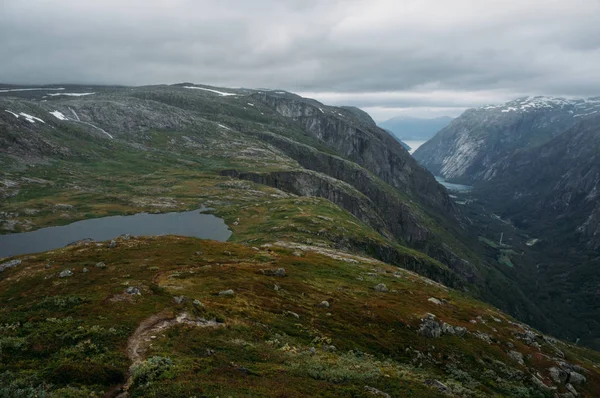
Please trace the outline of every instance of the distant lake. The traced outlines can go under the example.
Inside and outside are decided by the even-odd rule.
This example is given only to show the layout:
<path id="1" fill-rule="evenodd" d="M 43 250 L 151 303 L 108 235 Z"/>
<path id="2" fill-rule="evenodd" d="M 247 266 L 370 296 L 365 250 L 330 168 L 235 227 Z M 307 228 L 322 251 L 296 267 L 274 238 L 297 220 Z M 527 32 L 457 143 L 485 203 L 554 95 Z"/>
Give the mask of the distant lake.
<path id="1" fill-rule="evenodd" d="M 203 214 L 198 210 L 185 212 L 176 212 L 156 214 L 141 213 L 129 216 L 112 216 L 85 220 L 76 222 L 63 226 L 43 228 L 36 231 L 4 235 L 0 235 L 0 258 L 46 251 L 63 247 L 71 243 L 88 238 L 97 241 L 109 240 L 125 234 L 137 236 L 168 235 L 177 235 L 222 241 L 226 241 L 232 233 L 222 219 L 210 214 Z"/>
<path id="2" fill-rule="evenodd" d="M 468 192 L 472 190 L 472 186 L 450 183 L 446 182 L 444 177 L 436 176 L 435 177 L 436 181 L 437 181 L 447 189 L 451 191 L 460 192 Z"/>
<path id="3" fill-rule="evenodd" d="M 408 153 L 413 154 L 416 150 L 417 149 L 426 142 L 428 142 L 425 140 L 401 140 L 409 146 L 411 147 L 411 149 Z"/>

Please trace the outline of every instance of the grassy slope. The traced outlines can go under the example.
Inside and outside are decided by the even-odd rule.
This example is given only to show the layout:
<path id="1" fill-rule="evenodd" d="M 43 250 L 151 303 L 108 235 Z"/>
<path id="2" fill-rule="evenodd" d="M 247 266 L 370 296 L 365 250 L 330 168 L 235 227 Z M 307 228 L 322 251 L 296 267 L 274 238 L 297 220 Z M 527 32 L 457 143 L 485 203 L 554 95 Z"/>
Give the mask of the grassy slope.
<path id="1" fill-rule="evenodd" d="M 125 350 L 129 336 L 144 319 L 159 313 L 168 318 L 183 312 L 225 323 L 224 327 L 212 329 L 181 325 L 158 332 L 144 356 L 169 358 L 170 364 L 152 367 L 153 360 L 143 363 L 145 373 L 138 369 L 130 396 L 247 396 L 250 388 L 255 396 L 366 396 L 364 385 L 375 387 L 394 396 L 434 397 L 443 395 L 426 381 L 439 380 L 455 393 L 467 396 L 540 396 L 527 388 L 526 374 L 530 368 L 547 378 L 553 348 L 545 343 L 539 352 L 514 337 L 523 330 L 506 316 L 488 306 L 408 272 L 365 258 L 334 259 L 314 252 L 271 247 L 256 247 L 176 237 L 120 239 L 115 250 L 93 244 L 22 257 L 23 263 L 0 274 L 1 325 L 0 376 L 4 381 L 0 394 L 10 394 L 11 386 L 19 383 L 64 396 L 88 396 L 91 391 L 101 394 L 124 382 L 130 362 Z M 433 340 L 417 335 L 420 318 L 429 312 L 456 326 L 466 326 L 470 333 L 464 337 L 446 336 Z M 558 343 L 568 360 L 591 369 L 585 389 L 589 397 L 600 394 L 600 372 L 590 364 L 600 360 L 598 354 Z M 507 356 L 507 341 L 526 356 L 526 367 L 519 365 Z M 283 278 L 268 276 L 258 271 L 283 267 L 288 275 Z M 474 335 L 478 330 L 491 336 L 494 343 L 488 344 Z M 141 296 L 123 294 L 129 285 L 140 289 Z M 232 297 L 219 296 L 214 293 L 231 288 L 237 293 Z M 391 292 L 375 292 L 374 285 L 385 282 Z M 58 279 L 58 272 L 70 268 L 75 275 Z M 429 296 L 448 301 L 439 306 L 428 301 Z M 177 305 L 172 296 L 187 296 L 186 302 Z M 325 299 L 332 305 L 329 309 L 318 306 Z M 99 260 L 107 264 L 107 268 L 94 267 Z M 300 316 L 286 315 L 287 310 Z M 325 349 L 333 344 L 335 351 Z"/>

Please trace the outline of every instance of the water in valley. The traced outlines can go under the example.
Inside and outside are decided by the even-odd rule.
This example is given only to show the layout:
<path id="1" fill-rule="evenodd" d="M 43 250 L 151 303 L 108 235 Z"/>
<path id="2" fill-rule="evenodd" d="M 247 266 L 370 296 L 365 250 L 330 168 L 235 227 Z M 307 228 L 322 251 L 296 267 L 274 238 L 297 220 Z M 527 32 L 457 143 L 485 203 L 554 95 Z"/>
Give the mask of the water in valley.
<path id="1" fill-rule="evenodd" d="M 60 248 L 74 242 L 88 238 L 97 241 L 103 241 L 113 239 L 121 235 L 128 234 L 136 236 L 167 235 L 179 235 L 221 241 L 226 241 L 232 233 L 222 219 L 210 214 L 204 214 L 199 210 L 193 211 L 155 214 L 141 213 L 129 216 L 112 216 L 80 221 L 63 226 L 49 227 L 30 232 L 0 235 L 0 258 L 45 251 Z"/>

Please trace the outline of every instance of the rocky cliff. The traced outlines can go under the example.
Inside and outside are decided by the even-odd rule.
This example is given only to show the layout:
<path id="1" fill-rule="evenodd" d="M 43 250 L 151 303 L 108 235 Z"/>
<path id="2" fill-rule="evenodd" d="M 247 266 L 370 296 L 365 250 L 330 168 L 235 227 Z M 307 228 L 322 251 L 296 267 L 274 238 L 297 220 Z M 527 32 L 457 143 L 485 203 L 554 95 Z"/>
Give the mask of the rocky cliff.
<path id="1" fill-rule="evenodd" d="M 493 180 L 498 172 L 498 168 L 515 152 L 542 145 L 574 125 L 581 119 L 600 111 L 600 98 L 580 99 L 568 99 L 548 97 L 527 97 L 499 105 L 487 106 L 467 111 L 417 150 L 414 155 L 417 160 L 434 174 L 444 177 L 449 181 L 470 184 Z"/>

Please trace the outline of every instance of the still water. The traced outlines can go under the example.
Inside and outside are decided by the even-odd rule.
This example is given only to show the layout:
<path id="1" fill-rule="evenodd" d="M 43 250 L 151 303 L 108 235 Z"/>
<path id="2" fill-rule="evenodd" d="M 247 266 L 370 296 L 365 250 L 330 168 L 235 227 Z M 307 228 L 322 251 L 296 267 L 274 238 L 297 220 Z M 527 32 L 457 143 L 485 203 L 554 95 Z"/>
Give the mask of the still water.
<path id="1" fill-rule="evenodd" d="M 45 251 L 63 247 L 76 241 L 88 238 L 97 241 L 110 240 L 124 234 L 138 236 L 163 235 L 179 235 L 221 241 L 226 241 L 232 233 L 222 219 L 210 214 L 202 214 L 199 209 L 194 211 L 156 214 L 141 213 L 129 216 L 112 216 L 80 221 L 63 226 L 45 228 L 30 232 L 0 235 L 0 258 Z"/>

